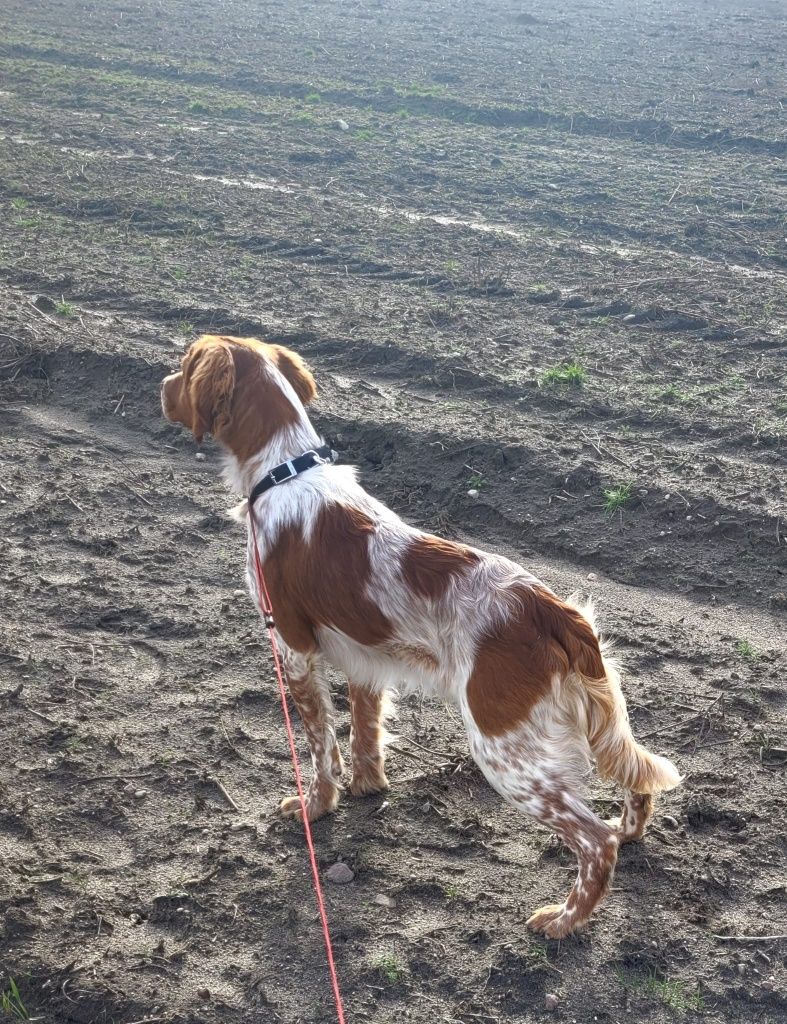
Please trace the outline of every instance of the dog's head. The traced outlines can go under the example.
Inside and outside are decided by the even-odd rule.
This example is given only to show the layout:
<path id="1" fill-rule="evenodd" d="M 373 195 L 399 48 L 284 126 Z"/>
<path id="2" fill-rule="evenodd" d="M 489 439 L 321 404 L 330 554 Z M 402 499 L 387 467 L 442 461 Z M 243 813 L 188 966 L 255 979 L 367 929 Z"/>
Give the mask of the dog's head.
<path id="1" fill-rule="evenodd" d="M 299 407 L 312 401 L 316 395 L 316 387 L 312 376 L 297 354 L 281 346 L 263 343 L 255 339 L 205 335 L 191 345 L 181 361 L 181 369 L 165 378 L 161 386 L 161 401 L 164 414 L 171 422 L 182 424 L 201 442 L 205 434 L 211 434 L 242 460 L 260 449 L 280 429 L 297 422 L 303 414 Z"/>

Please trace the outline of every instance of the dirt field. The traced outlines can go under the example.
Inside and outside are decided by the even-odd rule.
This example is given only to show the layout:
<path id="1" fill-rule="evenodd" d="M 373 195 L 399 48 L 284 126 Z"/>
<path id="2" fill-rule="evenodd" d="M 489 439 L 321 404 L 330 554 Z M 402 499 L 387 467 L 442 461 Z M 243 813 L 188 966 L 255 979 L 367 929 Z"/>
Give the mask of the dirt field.
<path id="1" fill-rule="evenodd" d="M 297 1024 L 335 1021 L 300 827 L 273 814 L 293 782 L 266 642 L 241 584 L 244 534 L 223 515 L 233 500 L 218 479 L 219 454 L 161 420 L 157 384 L 192 338 L 210 328 L 288 343 L 309 360 L 321 390 L 315 421 L 376 494 L 417 525 L 516 557 L 560 593 L 591 592 L 622 656 L 634 732 L 678 762 L 686 783 L 661 801 L 646 841 L 623 849 L 612 894 L 583 935 L 557 944 L 527 934 L 526 916 L 567 891 L 574 861 L 545 831 L 505 810 L 469 761 L 458 715 L 431 701 L 402 700 L 387 798 L 344 799 L 338 814 L 314 827 L 321 868 L 343 859 L 356 874 L 348 886 L 325 885 L 349 1021 L 469 1024 L 702 1020 L 777 1024 L 787 1013 L 785 842 L 787 542 L 787 348 L 785 231 L 787 52 L 783 4 L 764 0 L 526 3 L 509 0 L 259 0 L 5 0 L 0 9 L 0 637 L 0 894 L 5 1018 L 14 1019 L 12 978 L 29 1017 L 51 1023 Z M 595 786 L 596 806 L 612 811 L 617 792 Z M 340 688 L 336 696 L 346 743 L 348 706 Z"/>

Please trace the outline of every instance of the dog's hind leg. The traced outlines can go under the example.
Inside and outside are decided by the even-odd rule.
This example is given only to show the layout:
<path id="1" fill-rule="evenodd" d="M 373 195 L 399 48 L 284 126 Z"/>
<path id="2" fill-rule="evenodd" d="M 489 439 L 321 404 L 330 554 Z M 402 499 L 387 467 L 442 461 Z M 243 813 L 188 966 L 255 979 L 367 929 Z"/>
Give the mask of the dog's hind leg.
<path id="1" fill-rule="evenodd" d="M 646 793 L 636 793 L 627 789 L 624 795 L 624 800 L 620 817 L 612 819 L 607 819 L 606 824 L 615 830 L 621 844 L 639 839 L 643 836 L 654 809 L 654 798 L 652 794 Z"/>
<path id="2" fill-rule="evenodd" d="M 282 650 L 283 662 L 290 693 L 297 708 L 308 739 L 312 760 L 313 776 L 304 794 L 308 817 L 312 821 L 335 809 L 338 804 L 343 767 L 341 755 L 336 739 L 333 706 L 327 682 L 324 677 L 319 659 L 315 656 L 306 656 L 287 648 L 280 638 L 279 643 Z M 302 812 L 299 796 L 293 796 L 282 800 L 280 810 L 284 816 L 302 818 Z"/>
<path id="3" fill-rule="evenodd" d="M 617 832 L 593 813 L 582 798 L 583 780 L 581 766 L 585 759 L 581 739 L 557 721 L 542 720 L 537 723 L 531 720 L 500 736 L 488 737 L 472 726 L 469 730 L 470 746 L 475 759 L 491 785 L 512 805 L 552 829 L 578 858 L 578 874 L 570 891 L 563 902 L 542 907 L 529 918 L 527 925 L 551 938 L 562 938 L 586 922 L 609 890 L 616 862 L 619 841 Z"/>

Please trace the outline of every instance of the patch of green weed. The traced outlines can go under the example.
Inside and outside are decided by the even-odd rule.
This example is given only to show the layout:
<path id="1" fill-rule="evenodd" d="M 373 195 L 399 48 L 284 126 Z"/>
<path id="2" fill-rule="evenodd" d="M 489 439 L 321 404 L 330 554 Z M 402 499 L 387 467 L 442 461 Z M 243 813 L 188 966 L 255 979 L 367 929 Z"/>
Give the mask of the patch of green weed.
<path id="1" fill-rule="evenodd" d="M 376 973 L 393 985 L 398 983 L 404 979 L 407 975 L 407 966 L 393 954 L 383 954 L 373 961 L 372 965 Z"/>
<path id="2" fill-rule="evenodd" d="M 8 982 L 8 987 L 0 995 L 0 1008 L 13 1019 L 19 1021 L 30 1021 L 30 1016 L 22 1000 L 21 995 L 14 979 L 10 978 Z"/>
<path id="3" fill-rule="evenodd" d="M 616 512 L 624 507 L 631 499 L 633 487 L 632 483 L 626 483 L 612 488 L 604 489 L 603 493 L 605 500 L 604 508 L 607 515 L 612 515 Z"/>
<path id="4" fill-rule="evenodd" d="M 575 361 L 570 363 L 549 368 L 542 373 L 539 379 L 540 386 L 552 386 L 556 385 L 577 387 L 581 387 L 587 379 L 587 372 L 582 365 Z"/>

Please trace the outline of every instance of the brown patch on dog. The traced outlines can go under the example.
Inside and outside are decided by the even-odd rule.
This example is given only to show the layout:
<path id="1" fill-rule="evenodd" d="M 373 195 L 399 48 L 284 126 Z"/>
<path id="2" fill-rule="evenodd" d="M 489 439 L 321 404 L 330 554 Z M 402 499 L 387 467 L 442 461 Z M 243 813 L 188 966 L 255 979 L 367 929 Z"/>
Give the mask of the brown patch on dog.
<path id="1" fill-rule="evenodd" d="M 481 638 L 467 689 L 468 703 L 475 722 L 486 736 L 500 736 L 528 718 L 533 707 L 550 692 L 555 675 L 562 680 L 572 671 L 592 679 L 602 679 L 606 676 L 598 641 L 589 623 L 577 610 L 566 604 L 545 588 L 536 586 L 517 588 L 517 607 L 505 622 Z"/>
<path id="2" fill-rule="evenodd" d="M 466 572 L 479 562 L 478 555 L 466 546 L 433 536 L 426 535 L 417 538 L 410 543 L 405 550 L 401 560 L 400 571 L 402 578 L 412 591 L 419 596 L 434 600 L 442 599 L 452 580 Z"/>
<path id="3" fill-rule="evenodd" d="M 316 384 L 310 372 L 299 355 L 283 346 L 272 344 L 265 344 L 269 357 L 273 359 L 282 375 L 289 381 L 301 402 L 306 405 L 313 401 L 317 394 Z"/>
<path id="4" fill-rule="evenodd" d="M 277 628 L 288 645 L 299 652 L 308 653 L 317 650 L 315 631 L 319 626 L 332 626 L 364 646 L 379 646 L 392 637 L 392 628 L 388 619 L 367 595 L 367 586 L 371 578 L 369 539 L 375 528 L 373 521 L 359 509 L 339 504 L 329 504 L 321 509 L 307 542 L 299 528 L 287 527 L 282 530 L 264 561 L 264 572 L 276 617 Z"/>

